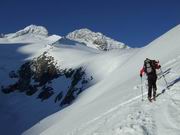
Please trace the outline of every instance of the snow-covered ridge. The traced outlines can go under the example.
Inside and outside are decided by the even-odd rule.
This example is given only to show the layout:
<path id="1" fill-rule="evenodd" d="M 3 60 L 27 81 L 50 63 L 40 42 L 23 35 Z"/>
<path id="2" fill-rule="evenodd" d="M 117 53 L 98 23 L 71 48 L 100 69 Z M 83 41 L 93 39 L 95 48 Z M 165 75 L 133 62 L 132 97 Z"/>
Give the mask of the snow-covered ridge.
<path id="1" fill-rule="evenodd" d="M 84 135 L 121 135 L 125 135 L 129 134 L 134 135 L 179 135 L 180 119 L 179 115 L 180 99 L 180 58 L 179 54 L 180 46 L 180 24 L 162 36 L 155 40 L 145 47 L 133 49 L 115 49 L 107 52 L 99 51 L 99 48 L 91 49 L 96 44 L 91 44 L 91 40 L 87 40 L 87 45 L 92 45 L 91 48 L 83 45 L 79 45 L 79 41 L 59 37 L 58 35 L 54 35 L 46 37 L 35 34 L 26 34 L 22 36 L 7 40 L 12 41 L 10 45 L 0 41 L 0 85 L 1 89 L 0 94 L 0 118 L 1 122 L 0 127 L 1 134 L 12 135 L 18 135 L 22 133 L 24 135 Z M 45 85 L 53 88 L 55 93 L 51 97 L 47 99 L 49 90 L 51 96 L 51 89 L 43 92 L 38 82 L 33 81 L 32 76 L 25 78 L 14 78 L 23 75 L 27 76 L 28 70 L 18 70 L 26 60 L 33 60 L 33 66 L 32 71 L 44 71 L 42 70 L 34 70 L 37 62 L 37 67 L 44 63 L 40 57 L 46 51 L 48 55 L 43 59 L 49 61 L 53 56 L 54 62 L 61 71 L 65 69 L 79 69 L 79 67 L 84 67 L 90 84 L 84 85 L 87 81 L 85 76 L 78 82 L 74 83 L 73 79 L 77 81 L 76 72 L 68 78 L 64 75 L 60 76 Z M 158 96 L 157 101 L 149 104 L 146 100 L 142 102 L 141 98 L 146 99 L 146 79 L 144 76 L 142 84 L 139 75 L 139 69 L 142 67 L 143 61 L 146 57 L 159 60 L 166 77 L 170 89 L 166 91 L 166 85 L 162 76 L 157 82 L 157 94 Z M 10 94 L 5 96 L 2 92 L 2 86 L 11 86 L 7 89 L 13 90 L 17 87 L 27 86 L 26 82 L 31 85 L 25 89 L 28 95 L 37 90 L 37 86 L 39 91 L 32 96 L 26 96 L 17 90 Z M 60 111 L 59 104 L 66 95 L 72 99 L 72 96 L 82 90 L 84 90 L 74 103 Z M 48 70 L 44 70 L 46 76 L 49 71 L 54 71 L 52 64 L 44 64 L 52 66 Z M 24 39 L 34 41 L 33 43 L 27 43 Z M 41 102 L 38 98 L 42 99 L 46 98 L 47 100 Z M 141 86 L 145 95 L 142 95 Z M 71 87 L 77 85 L 77 87 Z M 32 91 L 29 91 L 30 87 Z M 78 92 L 76 88 L 79 88 Z M 91 36 L 87 35 L 88 38 Z M 52 44 L 57 42 L 57 44 Z"/>
<path id="2" fill-rule="evenodd" d="M 76 30 L 70 33 L 66 36 L 66 38 L 70 38 L 69 39 L 81 42 L 83 42 L 88 45 L 87 46 L 97 49 L 104 50 L 108 50 L 120 48 L 129 48 L 128 46 L 121 42 L 119 42 L 110 38 L 106 36 L 101 33 L 97 32 L 94 32 L 86 28 L 84 28 L 82 29 Z"/>
<path id="3" fill-rule="evenodd" d="M 71 106 L 50 116 L 36 124 L 35 126 L 25 132 L 24 135 L 40 134 L 43 135 L 60 135 L 58 134 L 67 135 L 101 135 L 99 134 L 108 135 L 143 135 L 147 134 L 152 135 L 179 135 L 179 122 L 180 118 L 179 116 L 180 110 L 177 109 L 180 105 L 179 99 L 180 95 L 179 89 L 180 89 L 180 58 L 179 54 L 180 46 L 179 47 L 180 41 L 179 37 L 180 33 L 180 27 L 177 26 L 149 44 L 145 47 L 137 49 L 138 52 L 132 53 L 131 49 L 123 50 L 133 54 L 126 56 L 126 55 L 119 57 L 119 59 L 115 60 L 118 64 L 117 68 L 114 68 L 112 72 L 103 79 L 102 81 L 87 89 L 82 94 Z M 157 94 L 159 95 L 156 102 L 148 103 L 146 100 L 142 102 L 140 98 L 146 98 L 146 94 L 147 90 L 146 85 L 146 78 L 143 78 L 143 83 L 141 83 L 139 75 L 139 70 L 143 64 L 143 60 L 147 57 L 155 59 L 159 59 L 162 66 L 162 70 L 165 71 L 170 70 L 170 72 L 165 76 L 169 83 L 170 90 L 166 90 L 166 85 L 163 78 L 157 81 L 157 88 L 158 86 Z M 109 58 L 104 56 L 98 60 L 97 70 L 100 66 L 102 70 L 105 66 L 107 69 L 107 63 L 114 65 L 110 63 L 114 57 Z M 110 52 L 116 51 L 120 51 L 120 49 L 106 52 L 107 56 L 110 56 Z M 110 59 L 102 65 L 101 61 L 104 62 L 104 59 Z M 95 56 L 91 63 L 97 60 L 97 56 Z M 143 86 L 144 95 L 142 95 L 141 86 Z M 119 52 L 119 56 L 123 53 Z M 105 53 L 101 53 L 100 57 Z M 76 121 L 75 125 L 72 121 Z"/>
<path id="4" fill-rule="evenodd" d="M 16 32 L 17 33 L 6 34 L 5 37 L 12 38 L 14 38 L 28 34 L 33 34 L 41 36 L 46 36 L 44 37 L 48 36 L 48 32 L 46 28 L 42 26 L 41 26 L 32 25 L 28 26 L 23 29 Z"/>
<path id="5" fill-rule="evenodd" d="M 129 48 L 128 46 L 121 42 L 119 42 L 108 37 L 98 32 L 94 32 L 86 28 L 77 30 L 71 32 L 66 36 L 63 38 L 69 41 L 70 40 L 72 40 L 78 42 L 80 43 L 78 44 L 82 44 L 91 48 L 93 48 L 97 50 L 101 50 L 105 51 L 115 49 L 120 49 Z M 48 40 L 48 44 L 52 44 L 57 41 L 61 39 L 62 37 L 58 35 L 48 35 L 48 31 L 45 27 L 41 26 L 34 25 L 30 25 L 26 27 L 25 28 L 14 33 L 5 34 L 1 34 L 0 38 L 0 42 L 9 43 L 30 43 L 43 42 L 47 40 Z"/>

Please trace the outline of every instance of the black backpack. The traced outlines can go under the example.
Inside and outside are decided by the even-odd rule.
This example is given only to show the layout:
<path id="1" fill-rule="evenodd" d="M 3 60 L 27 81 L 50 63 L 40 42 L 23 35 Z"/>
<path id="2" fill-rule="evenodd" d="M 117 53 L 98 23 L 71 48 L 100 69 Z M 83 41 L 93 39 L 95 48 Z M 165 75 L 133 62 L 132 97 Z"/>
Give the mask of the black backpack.
<path id="1" fill-rule="evenodd" d="M 146 59 L 144 62 L 144 70 L 147 75 L 152 74 L 156 74 L 156 61 L 154 60 Z"/>

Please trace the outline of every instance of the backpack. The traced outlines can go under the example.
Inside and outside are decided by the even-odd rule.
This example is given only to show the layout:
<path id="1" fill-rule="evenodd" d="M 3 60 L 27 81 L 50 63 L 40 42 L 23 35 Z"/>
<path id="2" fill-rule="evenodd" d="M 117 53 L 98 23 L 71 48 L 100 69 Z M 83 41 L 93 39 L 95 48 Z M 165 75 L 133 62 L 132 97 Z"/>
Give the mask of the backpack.
<path id="1" fill-rule="evenodd" d="M 156 74 L 156 61 L 154 60 L 146 59 L 144 62 L 144 70 L 147 75 L 152 74 Z"/>

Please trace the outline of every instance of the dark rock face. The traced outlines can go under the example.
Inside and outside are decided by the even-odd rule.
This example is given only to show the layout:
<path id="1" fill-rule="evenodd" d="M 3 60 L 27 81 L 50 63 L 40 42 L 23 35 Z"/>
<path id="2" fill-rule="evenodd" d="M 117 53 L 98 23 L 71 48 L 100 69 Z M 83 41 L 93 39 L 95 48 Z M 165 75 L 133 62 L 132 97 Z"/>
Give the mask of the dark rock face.
<path id="1" fill-rule="evenodd" d="M 7 86 L 1 86 L 1 89 L 3 93 L 7 94 L 16 91 L 22 92 L 26 93 L 27 96 L 31 96 L 38 92 L 38 94 L 37 98 L 42 100 L 40 101 L 43 101 L 48 99 L 53 95 L 55 95 L 54 103 L 60 102 L 60 106 L 62 106 L 70 104 L 77 96 L 79 94 L 84 90 L 87 86 L 86 86 L 92 78 L 91 76 L 91 79 L 87 78 L 85 71 L 82 66 L 76 69 L 60 69 L 60 68 L 57 64 L 52 56 L 48 56 L 46 51 L 43 54 L 38 57 L 33 59 L 33 60 L 26 62 L 20 66 L 20 68 L 16 71 L 11 71 L 9 74 L 10 79 L 16 79 L 17 81 L 13 84 L 11 84 Z M 52 81 L 61 77 L 65 77 L 66 79 L 70 79 L 70 85 L 67 90 L 59 91 L 59 93 L 56 91 L 56 93 L 52 85 Z M 61 83 L 63 82 L 58 82 Z"/>
<path id="2" fill-rule="evenodd" d="M 70 102 L 74 100 L 78 93 L 78 92 L 82 91 L 80 89 L 82 88 L 77 88 L 75 87 L 82 78 L 85 73 L 83 70 L 84 69 L 80 67 L 80 68 L 76 70 L 72 78 L 72 81 L 69 89 L 65 97 L 61 103 L 61 105 L 68 104 L 72 103 Z"/>
<path id="3" fill-rule="evenodd" d="M 97 47 L 101 50 L 107 51 L 108 45 L 107 41 L 102 38 L 100 39 L 100 38 L 95 40 L 94 39 L 93 44 L 97 45 Z"/>

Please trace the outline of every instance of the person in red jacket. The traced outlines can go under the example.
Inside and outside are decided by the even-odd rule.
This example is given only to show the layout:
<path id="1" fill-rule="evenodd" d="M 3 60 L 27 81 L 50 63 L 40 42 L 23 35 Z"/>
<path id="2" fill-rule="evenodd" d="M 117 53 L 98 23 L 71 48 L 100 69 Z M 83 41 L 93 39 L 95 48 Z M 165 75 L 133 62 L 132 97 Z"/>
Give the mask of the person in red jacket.
<path id="1" fill-rule="evenodd" d="M 157 88 L 156 84 L 157 78 L 156 69 L 158 69 L 162 66 L 159 65 L 159 61 L 151 60 L 147 58 L 146 59 L 144 62 L 144 65 L 140 71 L 140 76 L 141 78 L 144 73 L 147 75 L 148 85 L 148 97 L 149 101 L 156 100 L 156 92 Z M 153 91 L 153 98 L 152 95 L 152 89 Z"/>

